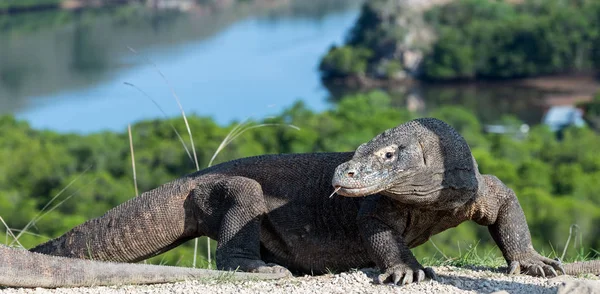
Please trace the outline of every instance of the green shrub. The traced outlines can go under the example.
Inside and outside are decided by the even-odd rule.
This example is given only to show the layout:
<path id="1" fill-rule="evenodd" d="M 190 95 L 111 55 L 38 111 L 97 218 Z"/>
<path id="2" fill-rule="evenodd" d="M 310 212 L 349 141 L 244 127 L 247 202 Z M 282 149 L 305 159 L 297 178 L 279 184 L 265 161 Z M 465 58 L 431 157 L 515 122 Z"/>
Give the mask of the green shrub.
<path id="1" fill-rule="evenodd" d="M 359 47 L 356 48 L 348 46 L 338 47 L 333 46 L 321 62 L 319 66 L 320 73 L 325 79 L 365 73 L 367 69 L 368 59 L 372 56 L 372 52 L 368 49 Z"/>

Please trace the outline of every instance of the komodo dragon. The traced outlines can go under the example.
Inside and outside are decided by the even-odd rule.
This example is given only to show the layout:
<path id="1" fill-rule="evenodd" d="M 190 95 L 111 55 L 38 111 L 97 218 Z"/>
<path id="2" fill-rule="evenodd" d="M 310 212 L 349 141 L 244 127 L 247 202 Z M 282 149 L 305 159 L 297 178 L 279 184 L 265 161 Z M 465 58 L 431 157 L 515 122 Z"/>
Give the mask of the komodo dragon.
<path id="1" fill-rule="evenodd" d="M 198 236 L 207 236 L 217 240 L 216 259 L 218 269 L 239 269 L 243 271 L 269 273 L 288 272 L 316 274 L 378 265 L 382 272 L 377 282 L 408 283 L 434 277 L 433 271 L 422 267 L 408 249 L 426 242 L 429 237 L 468 220 L 487 226 L 510 266 L 510 273 L 527 273 L 533 275 L 555 275 L 557 270 L 572 274 L 583 272 L 600 273 L 600 261 L 562 265 L 557 261 L 541 256 L 533 249 L 525 218 L 514 193 L 493 176 L 479 174 L 476 164 L 464 139 L 450 126 L 436 119 L 417 119 L 387 131 L 360 147 L 356 152 L 264 155 L 226 162 L 177 179 L 132 199 L 110 210 L 103 216 L 87 221 L 61 236 L 36 247 L 31 251 L 47 254 L 108 261 L 135 262 L 157 255 Z M 368 196 L 364 197 L 330 197 L 334 184 L 344 196 Z"/>
<path id="2" fill-rule="evenodd" d="M 0 286 L 25 287 L 44 287 L 48 288 L 63 287 L 98 286 L 129 284 L 147 284 L 175 282 L 193 279 L 223 278 L 229 280 L 254 280 L 275 279 L 284 277 L 286 273 L 270 274 L 232 272 L 169 266 L 160 266 L 148 264 L 136 264 L 104 262 L 46 255 L 8 247 L 0 244 Z"/>

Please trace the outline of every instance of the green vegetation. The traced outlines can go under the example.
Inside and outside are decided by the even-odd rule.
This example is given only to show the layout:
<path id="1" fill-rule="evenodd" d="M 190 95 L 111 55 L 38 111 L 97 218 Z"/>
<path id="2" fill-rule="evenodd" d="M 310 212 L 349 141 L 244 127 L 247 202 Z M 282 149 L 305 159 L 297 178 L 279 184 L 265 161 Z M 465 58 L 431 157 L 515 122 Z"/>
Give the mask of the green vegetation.
<path id="1" fill-rule="evenodd" d="M 578 106 L 583 109 L 584 113 L 583 119 L 595 130 L 600 130 L 600 92 L 594 96 L 592 101 L 581 103 Z"/>
<path id="2" fill-rule="evenodd" d="M 14 35 L 39 31 L 41 29 L 46 29 L 64 26 L 68 24 L 91 24 L 108 16 L 116 26 L 130 25 L 151 26 L 159 22 L 172 22 L 175 17 L 184 13 L 175 9 L 167 9 L 155 10 L 151 9 L 141 1 L 132 1 L 124 4 L 107 1 L 108 5 L 101 7 L 93 6 L 87 9 L 76 11 L 60 8 L 59 4 L 65 0 L 0 0 L 0 32 L 7 32 Z M 240 0 L 229 2 L 224 6 L 217 0 L 198 0 L 197 5 L 210 10 L 216 7 L 225 10 L 238 10 L 245 6 L 253 5 L 253 0 Z M 262 7 L 258 2 L 257 7 L 269 11 L 268 7 Z M 15 10 L 20 12 L 14 13 L 2 13 Z"/>
<path id="3" fill-rule="evenodd" d="M 145 7 L 141 5 L 132 4 L 120 6 L 94 9 L 81 11 L 76 13 L 71 11 L 56 9 L 42 11 L 11 14 L 0 14 L 0 32 L 5 32 L 14 35 L 24 34 L 38 31 L 41 29 L 46 29 L 63 26 L 73 23 L 80 25 L 88 25 L 103 17 L 110 16 L 115 25 L 119 25 L 135 23 L 146 25 L 152 21 L 160 18 L 161 20 L 173 13 L 164 12 L 159 14 L 154 15 Z"/>
<path id="4" fill-rule="evenodd" d="M 18 9 L 36 7 L 44 6 L 48 7 L 57 6 L 64 0 L 4 0 L 0 2 L 0 10 L 9 9 Z"/>
<path id="5" fill-rule="evenodd" d="M 328 53 L 323 59 L 319 67 L 319 68 L 323 73 L 323 77 L 327 79 L 352 75 L 357 75 L 365 73 L 367 69 L 367 59 L 372 56 L 372 51 L 365 48 L 354 48 L 350 46 L 337 47 L 333 46 Z"/>
<path id="6" fill-rule="evenodd" d="M 423 69 L 424 78 L 435 80 L 485 78 L 510 78 L 541 75 L 591 69 L 593 51 L 600 47 L 598 36 L 598 16 L 600 8 L 596 1 L 526 1 L 519 6 L 500 1 L 474 0 L 461 0 L 433 9 L 426 14 L 427 21 L 435 26 L 439 38 L 433 47 L 430 55 L 426 57 Z"/>
<path id="7" fill-rule="evenodd" d="M 528 0 L 515 4 L 504 1 L 476 0 L 456 0 L 428 10 L 423 14 L 424 24 L 419 24 L 415 16 L 410 16 L 403 10 L 393 6 L 392 1 L 384 0 L 375 0 L 365 3 L 359 19 L 351 31 L 345 46 L 331 49 L 323 59 L 321 70 L 323 79 L 340 76 L 347 64 L 366 64 L 355 70 L 365 70 L 347 72 L 346 76 L 361 74 L 371 78 L 386 79 L 392 78 L 399 71 L 405 70 L 421 79 L 432 80 L 491 79 L 501 79 L 595 70 L 600 68 L 600 2 L 592 0 L 569 1 L 557 0 L 540 1 Z M 392 60 L 402 64 L 401 53 L 408 49 L 423 53 L 423 60 L 417 71 L 396 66 L 392 69 L 384 67 Z M 432 28 L 436 38 L 432 43 L 411 41 L 417 33 L 426 29 L 426 25 Z M 332 57 L 351 50 L 374 52 L 369 55 L 356 55 L 356 60 L 351 61 Z"/>
<path id="8" fill-rule="evenodd" d="M 26 248 L 61 234 L 85 220 L 102 215 L 107 210 L 135 196 L 127 132 L 117 133 L 105 132 L 86 135 L 66 134 L 35 130 L 25 122 L 6 116 L 0 119 L 0 216 L 13 228 L 22 229 L 37 215 L 43 215 L 19 240 Z M 577 224 L 582 235 L 577 237 L 577 246 L 569 249 L 568 256 L 592 253 L 591 248 L 600 249 L 600 200 L 597 196 L 597 183 L 600 178 L 600 159 L 597 155 L 600 137 L 589 129 L 567 129 L 561 141 L 557 140 L 554 133 L 542 126 L 533 127 L 526 138 L 520 140 L 509 137 L 482 133 L 480 122 L 468 111 L 460 107 L 440 107 L 429 115 L 445 120 L 457 128 L 469 142 L 478 161 L 481 172 L 495 174 L 516 191 L 528 219 L 536 248 L 548 252 L 562 252 L 571 224 Z M 217 162 L 266 153 L 284 153 L 352 150 L 381 131 L 413 118 L 409 112 L 391 107 L 389 97 L 380 91 L 344 97 L 333 109 L 320 113 L 311 112 L 300 101 L 277 116 L 257 123 L 293 124 L 302 128 L 266 127 L 249 130 L 235 140 L 218 155 Z M 139 191 L 145 191 L 195 170 L 193 162 L 189 159 L 170 124 L 185 134 L 182 119 L 176 118 L 167 120 L 153 120 L 140 122 L 132 126 Z M 461 256 L 475 243 L 483 250 L 492 250 L 492 242 L 486 229 L 469 223 L 434 237 L 437 246 L 448 256 Z M 219 126 L 207 117 L 188 117 L 196 144 L 200 166 L 206 166 L 217 147 L 235 125 Z M 152 260 L 157 263 L 190 265 L 193 250 L 187 244 Z M 429 256 L 438 251 L 429 243 L 414 250 L 420 257 Z M 10 242 L 11 238 L 0 229 L 0 240 Z M 42 212 L 42 208 L 56 195 L 60 196 Z"/>
<path id="9" fill-rule="evenodd" d="M 420 261 L 424 266 L 446 266 L 467 267 L 471 266 L 496 267 L 506 266 L 506 261 L 493 250 L 487 250 L 481 253 L 482 249 L 478 249 L 477 243 L 469 245 L 463 252 L 459 252 L 458 256 L 450 256 L 435 254 L 433 255 L 423 256 Z"/>
<path id="10" fill-rule="evenodd" d="M 395 25 L 392 21 L 386 21 L 389 16 L 390 7 L 386 7 L 386 0 L 366 1 L 361 10 L 360 17 L 350 31 L 345 46 L 332 46 L 319 65 L 319 69 L 324 80 L 360 75 L 372 75 L 374 66 L 373 62 L 381 59 L 382 47 L 399 40 L 404 36 L 404 29 Z M 384 70 L 386 74 L 392 74 L 389 67 Z"/>

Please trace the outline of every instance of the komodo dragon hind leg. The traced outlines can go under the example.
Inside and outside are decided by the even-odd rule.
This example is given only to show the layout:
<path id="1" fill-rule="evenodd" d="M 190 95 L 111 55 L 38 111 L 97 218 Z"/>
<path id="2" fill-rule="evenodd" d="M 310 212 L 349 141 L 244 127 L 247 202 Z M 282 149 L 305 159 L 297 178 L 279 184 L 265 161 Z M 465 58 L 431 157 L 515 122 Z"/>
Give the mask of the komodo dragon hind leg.
<path id="1" fill-rule="evenodd" d="M 287 273 L 291 275 L 287 269 L 275 264 L 266 264 L 260 257 L 260 235 L 261 220 L 267 212 L 267 208 L 261 186 L 257 181 L 243 177 L 228 177 L 210 185 L 212 187 L 200 186 L 193 192 L 198 200 L 206 199 L 207 192 L 211 195 L 208 201 L 213 203 L 219 201 L 218 205 L 203 205 L 199 203 L 200 209 L 219 207 L 219 211 L 207 212 L 213 215 L 211 224 L 206 225 L 210 228 L 218 228 L 216 256 L 217 267 L 222 270 L 239 270 L 247 272 L 268 273 Z"/>

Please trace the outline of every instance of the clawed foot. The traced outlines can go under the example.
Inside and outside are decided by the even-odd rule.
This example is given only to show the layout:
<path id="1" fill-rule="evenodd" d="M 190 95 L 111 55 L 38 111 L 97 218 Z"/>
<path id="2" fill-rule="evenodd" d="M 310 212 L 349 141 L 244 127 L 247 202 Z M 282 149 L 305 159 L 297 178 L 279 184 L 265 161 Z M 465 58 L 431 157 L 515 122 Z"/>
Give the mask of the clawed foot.
<path id="1" fill-rule="evenodd" d="M 267 273 L 284 274 L 287 276 L 292 276 L 292 273 L 286 268 L 282 266 L 273 263 L 269 263 L 262 266 L 259 266 L 251 270 L 250 272 L 259 273 Z"/>
<path id="2" fill-rule="evenodd" d="M 266 263 L 261 260 L 235 259 L 230 259 L 225 262 L 221 263 L 221 266 L 217 261 L 218 269 L 223 270 L 228 270 L 246 272 L 256 273 L 275 274 L 283 274 L 286 276 L 292 276 L 291 272 L 286 268 L 282 266 L 278 265 L 274 263 Z"/>
<path id="3" fill-rule="evenodd" d="M 412 268 L 408 266 L 404 265 L 400 265 L 388 269 L 383 273 L 376 278 L 376 282 L 382 284 L 388 282 L 390 282 L 396 285 L 405 285 L 414 282 L 421 282 L 425 280 L 425 278 L 436 280 L 437 276 L 433 270 L 429 267 L 425 268 L 421 267 L 422 266 Z"/>
<path id="4" fill-rule="evenodd" d="M 528 257 L 520 260 L 511 261 L 509 267 L 509 274 L 517 274 L 521 273 L 533 276 L 550 277 L 558 276 L 559 272 L 564 275 L 565 271 L 560 260 L 555 260 L 542 256 L 535 252 Z"/>

